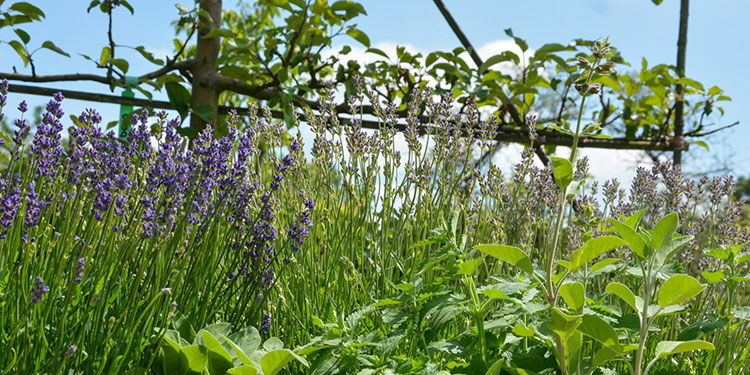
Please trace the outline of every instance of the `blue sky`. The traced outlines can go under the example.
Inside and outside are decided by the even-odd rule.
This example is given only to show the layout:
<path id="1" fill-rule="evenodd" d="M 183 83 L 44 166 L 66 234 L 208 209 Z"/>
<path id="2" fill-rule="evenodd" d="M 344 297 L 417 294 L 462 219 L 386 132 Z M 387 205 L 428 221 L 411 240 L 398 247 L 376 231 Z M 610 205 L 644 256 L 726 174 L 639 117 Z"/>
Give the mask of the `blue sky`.
<path id="1" fill-rule="evenodd" d="M 446 5 L 476 48 L 506 38 L 502 30 L 510 27 L 533 48 L 549 42 L 567 43 L 576 38 L 598 39 L 608 36 L 627 60 L 638 66 L 644 56 L 651 65 L 661 63 L 671 64 L 675 62 L 679 0 L 666 0 L 658 7 L 649 0 L 528 0 L 521 1 L 481 0 L 444 0 Z M 745 143 L 750 133 L 750 91 L 746 66 L 750 60 L 747 38 L 750 32 L 747 22 L 750 15 L 750 4 L 745 0 L 709 0 L 691 3 L 686 74 L 708 86 L 718 85 L 734 100 L 723 105 L 727 113 L 721 121 L 725 124 L 740 121 L 741 125 L 724 137 L 732 155 L 731 161 L 736 174 L 750 175 L 750 150 Z M 38 74 L 47 74 L 96 71 L 93 65 L 76 54 L 81 53 L 97 58 L 106 40 L 106 17 L 95 10 L 86 14 L 87 0 L 35 1 L 48 14 L 45 21 L 27 28 L 34 46 L 49 39 L 74 56 L 69 59 L 43 49 L 36 54 Z M 459 43 L 431 0 L 363 0 L 368 15 L 359 18 L 357 23 L 369 36 L 373 44 L 383 43 L 407 44 L 420 51 L 445 50 L 457 47 Z M 160 54 L 172 51 L 173 30 L 169 23 L 178 16 L 174 1 L 152 1 L 134 0 L 135 16 L 122 9 L 115 15 L 114 32 L 116 43 L 133 46 L 142 45 Z M 69 100 L 64 105 L 65 112 L 78 114 L 85 107 L 95 107 L 102 112 L 106 120 L 117 117 L 119 106 Z M 0 46 L 0 71 L 9 72 L 14 65 L 20 72 L 25 71 L 20 60 L 6 43 Z M 136 76 L 157 68 L 134 53 L 118 48 L 119 57 L 127 57 L 131 63 L 130 72 Z M 108 88 L 96 83 L 51 83 L 46 86 L 108 93 Z M 21 98 L 18 94 L 9 96 L 8 116 L 14 117 L 13 109 Z M 43 104 L 47 100 L 40 97 L 24 96 L 32 104 Z M 2 30 L 0 40 L 8 40 L 10 31 Z M 356 44 L 356 42 L 342 38 L 339 43 Z M 225 5 L 233 5 L 235 1 L 225 0 Z M 164 98 L 163 94 L 156 93 L 155 97 Z"/>

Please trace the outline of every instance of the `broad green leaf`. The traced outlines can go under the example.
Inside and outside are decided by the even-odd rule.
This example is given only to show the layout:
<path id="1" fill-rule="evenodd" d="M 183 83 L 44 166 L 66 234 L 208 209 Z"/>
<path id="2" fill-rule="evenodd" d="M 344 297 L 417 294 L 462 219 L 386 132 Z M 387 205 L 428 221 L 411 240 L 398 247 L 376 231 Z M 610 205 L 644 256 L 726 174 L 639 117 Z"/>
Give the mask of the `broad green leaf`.
<path id="1" fill-rule="evenodd" d="M 38 21 L 42 18 L 46 17 L 45 13 L 37 7 L 25 1 L 22 1 L 11 4 L 9 8 L 16 11 L 21 13 L 33 19 Z"/>
<path id="2" fill-rule="evenodd" d="M 705 287 L 696 279 L 688 275 L 683 274 L 679 274 L 671 277 L 662 284 L 658 293 L 658 303 L 662 308 L 673 305 L 677 305 L 690 299 L 700 293 Z"/>
<path id="3" fill-rule="evenodd" d="M 534 335 L 534 331 L 532 327 L 528 326 L 523 323 L 518 323 L 517 325 L 513 327 L 512 332 L 515 335 L 521 337 L 533 337 Z"/>
<path id="4" fill-rule="evenodd" d="M 591 81 L 591 83 L 599 83 L 616 91 L 620 91 L 622 88 L 621 84 L 616 79 L 609 75 L 599 75 L 594 77 Z"/>
<path id="5" fill-rule="evenodd" d="M 356 28 L 351 28 L 346 31 L 347 36 L 348 35 L 365 46 L 369 48 L 370 46 L 370 41 L 368 36 L 362 31 Z"/>
<path id="6" fill-rule="evenodd" d="M 99 61 L 99 65 L 103 66 L 106 65 L 111 55 L 111 50 L 108 46 L 104 46 L 106 47 L 103 47 L 101 52 Z"/>
<path id="7" fill-rule="evenodd" d="M 632 291 L 625 285 L 621 283 L 617 282 L 611 282 L 605 287 L 605 292 L 616 295 L 630 306 L 634 311 L 639 312 L 643 305 L 643 300 L 639 297 L 634 295 Z"/>
<path id="8" fill-rule="evenodd" d="M 41 47 L 44 48 L 51 50 L 57 53 L 67 57 L 71 56 L 66 52 L 57 46 L 51 41 L 49 41 L 49 40 L 42 43 Z"/>
<path id="9" fill-rule="evenodd" d="M 366 52 L 376 54 L 383 57 L 387 60 L 389 60 L 390 59 L 388 55 L 383 51 L 380 49 L 372 47 L 371 47 L 367 49 Z"/>
<path id="10" fill-rule="evenodd" d="M 172 105 L 178 112 L 183 118 L 187 115 L 189 107 L 191 100 L 191 96 L 190 92 L 184 87 L 178 83 L 174 82 L 167 82 L 164 86 L 166 90 L 169 100 Z"/>
<path id="11" fill-rule="evenodd" d="M 746 321 L 750 321 L 750 306 L 740 306 L 732 309 L 732 314 L 734 318 L 740 319 Z"/>
<path id="12" fill-rule="evenodd" d="M 290 350 L 286 349 L 276 349 L 278 350 L 273 350 L 263 355 L 261 359 L 261 364 L 264 375 L 275 375 L 285 366 L 290 362 L 295 359 L 306 367 L 309 367 L 307 361 Z"/>
<path id="13" fill-rule="evenodd" d="M 22 45 L 19 41 L 15 40 L 11 40 L 11 41 L 7 43 L 13 48 L 24 63 L 24 67 L 28 64 L 29 60 L 29 55 L 28 51 L 25 46 Z"/>
<path id="14" fill-rule="evenodd" d="M 462 275 L 469 275 L 473 274 L 476 269 L 481 263 L 483 259 L 481 258 L 463 260 L 459 262 L 457 272 Z"/>
<path id="15" fill-rule="evenodd" d="M 208 123 L 212 123 L 213 122 L 213 118 L 212 117 L 214 112 L 213 108 L 209 105 L 202 105 L 198 107 L 190 110 L 190 112 L 195 114 L 197 115 L 206 122 Z"/>
<path id="16" fill-rule="evenodd" d="M 258 370 L 254 367 L 250 365 L 242 365 L 228 370 L 226 373 L 228 375 L 256 375 L 258 374 Z"/>
<path id="17" fill-rule="evenodd" d="M 564 158 L 556 157 L 550 157 L 552 162 L 554 179 L 555 183 L 559 188 L 563 189 L 567 187 L 572 181 L 573 177 L 573 167 L 569 160 Z"/>
<path id="18" fill-rule="evenodd" d="M 699 140 L 691 142 L 702 147 L 706 149 L 706 151 L 710 151 L 710 149 L 707 143 L 703 141 L 702 141 Z"/>
<path id="19" fill-rule="evenodd" d="M 592 277 L 605 272 L 611 272 L 611 270 L 616 268 L 613 264 L 620 262 L 622 259 L 612 258 L 608 258 L 603 260 L 596 263 L 591 267 L 589 277 Z"/>
<path id="20" fill-rule="evenodd" d="M 664 242 L 671 240 L 673 234 L 679 224 L 678 214 L 674 212 L 664 216 L 654 227 L 652 237 L 652 246 L 654 249 L 658 249 L 662 246 Z"/>
<path id="21" fill-rule="evenodd" d="M 487 296 L 492 299 L 510 299 L 509 295 L 517 294 L 525 290 L 529 285 L 529 284 L 521 282 L 502 282 L 492 285 L 484 286 L 479 288 L 479 292 Z"/>
<path id="22" fill-rule="evenodd" d="M 583 316 L 581 325 L 578 329 L 585 335 L 603 347 L 594 355 L 594 367 L 598 366 L 623 352 L 623 349 L 619 342 L 617 334 L 613 327 L 599 316 L 587 314 Z"/>
<path id="23" fill-rule="evenodd" d="M 194 372 L 202 373 L 206 368 L 208 361 L 207 350 L 205 346 L 201 345 L 191 345 L 180 348 L 180 351 L 182 368 Z"/>
<path id="24" fill-rule="evenodd" d="M 705 255 L 715 258 L 723 260 L 728 260 L 729 258 L 732 254 L 732 250 L 725 246 L 721 246 L 716 248 L 705 251 Z"/>
<path id="25" fill-rule="evenodd" d="M 574 316 L 566 314 L 557 308 L 553 308 L 551 312 L 551 320 L 547 324 L 548 328 L 565 340 L 573 334 L 578 326 L 581 324 L 582 320 L 581 316 Z"/>
<path id="26" fill-rule="evenodd" d="M 203 340 L 208 351 L 208 360 L 209 368 L 211 373 L 223 373 L 234 366 L 231 356 L 221 344 L 211 333 L 206 330 L 201 331 Z"/>
<path id="27" fill-rule="evenodd" d="M 628 244 L 630 250 L 640 258 L 645 259 L 647 255 L 647 243 L 641 234 L 637 233 L 633 227 L 620 221 L 612 219 L 611 222 L 615 230 Z"/>
<path id="28" fill-rule="evenodd" d="M 162 360 L 162 366 L 164 374 L 175 373 L 182 373 L 183 371 L 180 352 L 181 346 L 177 341 L 174 341 L 165 336 L 163 339 L 163 343 L 161 348 Z"/>
<path id="29" fill-rule="evenodd" d="M 138 46 L 134 49 L 138 52 L 145 58 L 150 62 L 157 65 L 163 65 L 164 61 L 161 59 L 156 58 L 152 53 L 146 50 L 144 46 Z"/>
<path id="30" fill-rule="evenodd" d="M 646 209 L 643 209 L 639 211 L 628 217 L 624 217 L 623 215 L 617 215 L 620 216 L 622 222 L 626 224 L 632 228 L 637 228 L 641 221 L 642 217 L 645 213 Z"/>
<path id="31" fill-rule="evenodd" d="M 21 29 L 14 29 L 14 31 L 24 44 L 28 44 L 30 40 L 30 37 L 28 33 Z"/>
<path id="32" fill-rule="evenodd" d="M 475 246 L 475 249 L 490 255 L 501 260 L 514 265 L 529 274 L 533 274 L 533 266 L 531 261 L 525 253 L 521 249 L 512 246 L 492 244 L 483 244 Z"/>
<path id="33" fill-rule="evenodd" d="M 253 365 L 251 361 L 247 355 L 242 348 L 241 348 L 235 343 L 225 335 L 223 335 L 219 336 L 228 343 L 234 351 L 234 352 L 244 365 Z"/>
<path id="34" fill-rule="evenodd" d="M 680 332 L 677 337 L 677 341 L 687 341 L 696 339 L 700 333 L 709 333 L 726 325 L 729 321 L 729 317 L 722 316 L 720 317 L 712 314 L 707 318 L 691 324 Z"/>
<path id="35" fill-rule="evenodd" d="M 579 282 L 571 282 L 573 283 L 568 283 L 561 286 L 559 292 L 565 303 L 569 306 L 572 311 L 577 312 L 581 311 L 584 305 L 585 297 L 585 292 L 583 284 Z"/>
<path id="36" fill-rule="evenodd" d="M 627 245 L 627 242 L 620 238 L 613 236 L 603 236 L 590 239 L 582 246 L 571 254 L 571 261 L 570 270 L 574 271 L 582 267 L 590 261 L 603 254 L 616 248 Z"/>
<path id="37" fill-rule="evenodd" d="M 127 73 L 127 72 L 129 68 L 129 63 L 124 59 L 118 58 L 114 58 L 116 59 L 111 59 L 110 62 L 116 67 L 121 70 L 123 74 Z"/>
<path id="38" fill-rule="evenodd" d="M 714 345 L 709 342 L 701 340 L 693 340 L 689 341 L 662 341 L 657 344 L 655 350 L 655 357 L 656 359 L 671 355 L 697 350 L 714 350 Z"/>
<path id="39" fill-rule="evenodd" d="M 517 55 L 509 51 L 506 51 L 499 54 L 492 56 L 483 62 L 483 64 L 479 67 L 478 72 L 481 76 L 488 68 L 496 64 L 507 61 L 513 61 L 516 65 L 520 61 Z"/>
<path id="40" fill-rule="evenodd" d="M 662 246 L 657 249 L 655 254 L 654 261 L 655 268 L 659 269 L 667 260 L 673 257 L 676 253 L 687 245 L 694 237 L 690 235 L 685 236 L 681 235 L 676 235 L 669 240 L 665 241 Z"/>
<path id="41" fill-rule="evenodd" d="M 207 39 L 216 37 L 233 38 L 235 35 L 234 31 L 230 30 L 231 29 L 218 28 L 214 28 L 208 33 L 204 36 L 203 35 L 203 39 Z"/>
<path id="42" fill-rule="evenodd" d="M 707 282 L 711 284 L 715 284 L 721 282 L 725 276 L 724 272 L 720 271 L 704 271 L 701 275 Z"/>
<path id="43" fill-rule="evenodd" d="M 248 327 L 238 332 L 236 332 L 228 336 L 234 344 L 235 343 L 245 354 L 249 355 L 257 350 L 260 346 L 262 341 L 259 333 L 256 328 L 252 327 Z"/>

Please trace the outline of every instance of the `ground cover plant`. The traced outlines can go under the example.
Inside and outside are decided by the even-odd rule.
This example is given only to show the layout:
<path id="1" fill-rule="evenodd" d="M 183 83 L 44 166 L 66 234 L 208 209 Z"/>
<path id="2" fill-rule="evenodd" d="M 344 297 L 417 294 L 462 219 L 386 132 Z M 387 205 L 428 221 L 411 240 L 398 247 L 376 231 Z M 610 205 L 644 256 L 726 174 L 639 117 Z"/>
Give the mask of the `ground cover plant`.
<path id="1" fill-rule="evenodd" d="M 747 372 L 747 322 L 750 318 L 742 283 L 747 281 L 748 231 L 737 224 L 742 204 L 734 201 L 732 178 L 687 179 L 671 163 L 657 163 L 650 169 L 640 168 L 627 193 L 617 181 L 593 182 L 587 171 L 587 158 L 579 158 L 575 142 L 570 158 L 552 158 L 550 166 L 535 166 L 533 142 L 507 179 L 497 164 L 476 164 L 476 157 L 492 147 L 499 119 L 480 120 L 479 109 L 467 104 L 465 114 L 457 117 L 452 96 L 421 89 L 411 94 L 406 125 L 396 122 L 396 104 L 381 101 L 355 77 L 347 102 L 351 113 L 368 104 L 380 126 L 374 131 L 362 130 L 363 115 L 342 124 L 335 110 L 333 85 L 322 91 L 317 112 L 293 113 L 291 123 L 311 133 L 291 132 L 265 108 L 254 108 L 244 122 L 231 114 L 223 137 L 209 127 L 191 141 L 177 133 L 181 120 L 143 111 L 133 116 L 127 140 L 99 130 L 100 117 L 93 109 L 82 113 L 63 138 L 62 94 L 50 99 L 39 125 L 23 119 L 28 108 L 20 104 L 12 133 L 2 142 L 9 159 L 0 174 L 0 349 L 3 373 L 145 373 L 274 374 L 280 372 L 322 374 L 614 374 L 738 374 Z M 576 124 L 558 123 L 554 128 L 578 139 L 599 135 L 598 125 L 585 122 L 584 101 L 601 90 L 596 77 L 607 73 L 610 50 L 606 41 L 596 43 L 590 56 L 579 54 L 577 90 L 582 97 Z M 528 117 L 528 132 L 532 141 L 539 126 Z M 424 110 L 429 122 L 417 117 Z"/>

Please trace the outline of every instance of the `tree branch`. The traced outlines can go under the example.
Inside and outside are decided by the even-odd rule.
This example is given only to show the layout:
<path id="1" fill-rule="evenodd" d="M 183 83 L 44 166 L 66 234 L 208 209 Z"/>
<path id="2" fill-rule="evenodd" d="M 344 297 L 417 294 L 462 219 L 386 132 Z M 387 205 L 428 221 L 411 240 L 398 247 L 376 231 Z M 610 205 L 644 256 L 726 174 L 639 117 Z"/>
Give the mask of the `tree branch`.
<path id="1" fill-rule="evenodd" d="M 174 109 L 168 101 L 164 101 L 129 98 L 114 95 L 91 93 L 78 91 L 10 84 L 9 92 L 47 96 L 51 96 L 57 92 L 61 92 L 66 98 L 97 102 L 120 104 L 162 109 Z M 661 140 L 654 143 L 647 140 L 634 141 L 623 138 L 600 139 L 592 138 L 584 138 L 579 141 L 579 147 L 628 150 L 674 151 L 673 145 Z M 539 131 L 534 145 L 541 146 L 546 144 L 562 146 L 572 146 L 572 137 L 560 133 L 543 130 Z M 503 142 L 512 142 L 526 144 L 530 142 L 528 132 L 524 130 L 511 128 L 497 131 L 494 139 Z M 218 113 L 225 114 L 233 109 L 240 115 L 247 115 L 251 112 L 246 108 L 234 108 L 221 105 L 218 109 Z M 382 122 L 362 119 L 362 127 L 368 129 L 379 129 L 383 126 Z M 421 134 L 432 134 L 440 130 L 433 125 L 420 125 L 417 130 Z M 359 112 L 351 115 L 348 111 L 339 112 L 339 121 L 344 127 L 352 118 L 341 115 L 354 116 L 359 116 Z M 405 131 L 408 126 L 404 123 L 398 123 L 393 127 L 399 131 Z M 275 118 L 283 118 L 283 112 L 274 110 L 272 113 Z M 259 90 L 259 96 L 265 96 L 270 94 L 270 89 Z M 464 127 L 461 132 L 464 137 L 470 134 Z"/>

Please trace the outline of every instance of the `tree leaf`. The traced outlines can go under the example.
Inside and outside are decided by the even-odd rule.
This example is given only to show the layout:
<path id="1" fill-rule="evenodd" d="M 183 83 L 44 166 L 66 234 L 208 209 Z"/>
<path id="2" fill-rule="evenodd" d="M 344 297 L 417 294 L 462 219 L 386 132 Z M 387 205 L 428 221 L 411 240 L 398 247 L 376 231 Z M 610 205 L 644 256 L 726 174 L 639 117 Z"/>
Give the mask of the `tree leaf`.
<path id="1" fill-rule="evenodd" d="M 50 42 L 49 40 L 42 43 L 41 47 L 44 48 L 51 50 L 59 54 L 63 55 L 67 57 L 71 57 L 68 53 L 61 49 L 57 46 L 51 41 Z"/>
<path id="2" fill-rule="evenodd" d="M 231 38 L 235 37 L 235 32 L 229 29 L 219 28 L 214 28 L 208 33 L 204 36 L 201 38 L 206 39 L 217 37 Z"/>
<path id="3" fill-rule="evenodd" d="M 689 275 L 682 274 L 678 274 L 671 277 L 662 284 L 658 293 L 658 303 L 662 308 L 673 305 L 677 305 L 690 299 L 700 293 L 706 287 L 697 280 Z"/>
<path id="4" fill-rule="evenodd" d="M 571 261 L 570 270 L 574 271 L 582 267 L 589 262 L 599 256 L 616 248 L 627 245 L 627 242 L 618 237 L 612 236 L 602 236 L 590 239 L 582 246 L 571 254 Z"/>
<path id="5" fill-rule="evenodd" d="M 129 64 L 125 59 L 117 58 L 115 59 L 111 59 L 110 62 L 116 67 L 124 74 L 126 74 L 129 68 Z"/>
<path id="6" fill-rule="evenodd" d="M 35 20 L 39 21 L 46 16 L 42 10 L 35 6 L 27 2 L 23 1 L 21 2 L 17 2 L 10 5 L 9 9 L 11 9 L 21 13 Z"/>
<path id="7" fill-rule="evenodd" d="M 509 51 L 504 51 L 504 52 L 492 56 L 486 60 L 481 65 L 478 70 L 478 74 L 482 74 L 490 67 L 499 63 L 509 61 L 513 61 L 516 65 L 520 61 L 517 55 Z"/>
<path id="8" fill-rule="evenodd" d="M 689 341 L 662 341 L 657 344 L 655 350 L 655 359 L 658 359 L 667 356 L 695 350 L 714 350 L 714 345 L 709 342 L 701 340 L 693 340 Z"/>
<path id="9" fill-rule="evenodd" d="M 28 33 L 21 29 L 14 29 L 14 31 L 24 44 L 28 44 L 30 40 L 30 37 Z"/>
<path id="10" fill-rule="evenodd" d="M 370 47 L 370 41 L 368 36 L 362 31 L 356 28 L 352 27 L 346 31 L 346 34 L 362 44 L 367 47 Z"/>
<path id="11" fill-rule="evenodd" d="M 555 183 L 559 188 L 563 189 L 567 187 L 572 181 L 573 177 L 573 167 L 569 160 L 564 158 L 556 157 L 551 157 L 552 164 L 553 168 L 553 172 Z"/>
<path id="12" fill-rule="evenodd" d="M 482 244 L 474 247 L 475 249 L 490 255 L 501 260 L 514 265 L 530 275 L 533 274 L 533 266 L 531 261 L 525 253 L 519 248 L 511 246 L 494 244 Z"/>
<path id="13" fill-rule="evenodd" d="M 173 106 L 183 118 L 187 115 L 191 99 L 191 95 L 189 91 L 184 87 L 178 83 L 174 82 L 168 82 L 164 85 L 170 102 Z"/>
<path id="14" fill-rule="evenodd" d="M 209 123 L 213 122 L 213 115 L 214 111 L 212 106 L 208 105 L 203 105 L 196 108 L 190 110 L 190 112 L 195 114 L 197 115 L 206 122 Z"/>

